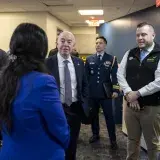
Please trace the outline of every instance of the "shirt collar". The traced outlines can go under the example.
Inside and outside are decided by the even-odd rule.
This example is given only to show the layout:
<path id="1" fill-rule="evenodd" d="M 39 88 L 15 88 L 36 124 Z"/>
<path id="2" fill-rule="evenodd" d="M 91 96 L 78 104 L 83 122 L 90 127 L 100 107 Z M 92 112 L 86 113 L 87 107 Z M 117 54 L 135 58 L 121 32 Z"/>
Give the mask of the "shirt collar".
<path id="1" fill-rule="evenodd" d="M 151 46 L 148 48 L 144 50 L 149 53 L 154 49 L 155 43 L 153 42 L 152 46 Z"/>
<path id="2" fill-rule="evenodd" d="M 152 46 L 147 49 L 147 50 L 149 53 L 154 49 L 155 43 L 153 42 Z"/>
<path id="3" fill-rule="evenodd" d="M 64 59 L 59 52 L 58 52 L 57 56 L 58 60 L 59 63 L 63 63 L 63 61 L 68 60 L 71 64 L 72 62 L 71 56 L 68 57 L 68 59 Z"/>
<path id="4" fill-rule="evenodd" d="M 98 55 L 96 56 L 101 55 L 103 58 L 104 53 L 105 52 L 101 52 L 99 53 L 95 53 Z"/>

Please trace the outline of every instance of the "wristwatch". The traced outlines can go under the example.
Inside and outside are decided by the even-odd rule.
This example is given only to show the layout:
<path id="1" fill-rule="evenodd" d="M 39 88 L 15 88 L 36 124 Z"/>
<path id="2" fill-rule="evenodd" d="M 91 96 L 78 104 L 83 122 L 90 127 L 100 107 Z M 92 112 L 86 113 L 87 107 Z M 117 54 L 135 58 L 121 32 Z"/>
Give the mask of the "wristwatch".
<path id="1" fill-rule="evenodd" d="M 141 95 L 139 91 L 138 90 L 136 94 L 139 98 Z"/>

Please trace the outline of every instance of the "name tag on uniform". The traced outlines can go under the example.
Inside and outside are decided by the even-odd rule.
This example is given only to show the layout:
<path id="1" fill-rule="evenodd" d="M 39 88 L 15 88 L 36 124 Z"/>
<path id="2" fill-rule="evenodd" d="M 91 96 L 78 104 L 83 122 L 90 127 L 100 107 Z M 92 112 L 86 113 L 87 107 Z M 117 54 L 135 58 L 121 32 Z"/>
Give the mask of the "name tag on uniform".
<path id="1" fill-rule="evenodd" d="M 96 63 L 95 62 L 91 62 L 88 64 L 92 65 Z"/>

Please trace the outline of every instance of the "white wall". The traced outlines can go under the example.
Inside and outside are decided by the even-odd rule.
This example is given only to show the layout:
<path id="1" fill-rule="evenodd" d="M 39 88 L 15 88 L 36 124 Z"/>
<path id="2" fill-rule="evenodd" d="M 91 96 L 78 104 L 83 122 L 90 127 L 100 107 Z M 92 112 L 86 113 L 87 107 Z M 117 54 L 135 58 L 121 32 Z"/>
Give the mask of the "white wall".
<path id="1" fill-rule="evenodd" d="M 91 54 L 95 52 L 95 44 L 97 35 L 96 32 L 96 27 L 71 27 L 71 30 L 74 35 L 75 35 L 76 41 L 76 47 L 77 51 L 81 54 Z"/>
<path id="2" fill-rule="evenodd" d="M 50 14 L 46 12 L 27 12 L 23 13 L 0 13 L 0 23 L 1 21 L 0 28 L 0 32 L 1 30 L 0 37 L 0 48 L 6 51 L 8 51 L 9 47 L 9 44 L 11 36 L 15 28 L 21 23 L 27 22 L 34 23 L 38 25 L 43 28 L 46 32 L 48 37 L 49 46 L 49 50 L 55 48 L 55 43 L 57 35 L 57 28 L 59 28 L 63 30 L 68 30 L 72 32 L 75 35 L 76 39 L 76 47 L 79 52 L 83 54 L 87 53 L 91 53 L 95 52 L 95 39 L 97 35 L 96 34 L 96 28 L 94 27 L 70 27 Z"/>
<path id="3" fill-rule="evenodd" d="M 29 22 L 34 23 L 38 25 L 44 29 L 46 32 L 46 15 L 43 11 L 42 13 L 0 13 L 0 32 L 1 30 L 0 37 L 0 48 L 6 51 L 8 51 L 9 47 L 9 44 L 11 36 L 15 28 L 21 23 L 25 22 Z"/>
<path id="4" fill-rule="evenodd" d="M 71 27 L 71 30 L 73 34 L 96 34 L 96 27 Z"/>
<path id="5" fill-rule="evenodd" d="M 59 28 L 63 30 L 67 30 L 70 31 L 70 27 L 61 21 L 57 19 L 48 13 L 47 16 L 47 24 L 46 26 L 47 30 L 47 34 L 49 41 L 49 50 L 54 48 L 57 46 L 55 45 L 57 34 L 57 28 Z"/>
<path id="6" fill-rule="evenodd" d="M 0 48 L 6 51 L 8 51 L 9 47 L 9 44 L 11 36 L 15 28 L 21 23 L 27 22 L 34 23 L 38 25 L 43 28 L 46 32 L 48 37 L 49 46 L 49 50 L 55 48 L 55 43 L 57 32 L 57 27 L 63 30 L 70 30 L 70 27 L 46 12 L 27 12 L 25 13 L 0 13 L 0 32 L 1 30 L 0 37 Z"/>

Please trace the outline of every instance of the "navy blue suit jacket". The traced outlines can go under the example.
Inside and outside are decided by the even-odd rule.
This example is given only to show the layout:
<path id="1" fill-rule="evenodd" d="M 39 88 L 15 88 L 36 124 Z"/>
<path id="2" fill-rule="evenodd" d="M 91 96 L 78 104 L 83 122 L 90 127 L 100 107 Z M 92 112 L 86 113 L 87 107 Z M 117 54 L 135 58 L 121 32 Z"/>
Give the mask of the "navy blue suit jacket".
<path id="1" fill-rule="evenodd" d="M 73 56 L 71 56 L 75 69 L 76 74 L 77 86 L 77 96 L 78 100 L 81 104 L 82 109 L 85 111 L 88 106 L 83 104 L 85 103 L 83 102 L 86 102 L 86 98 L 88 97 L 88 90 L 87 79 L 85 73 L 84 63 L 80 58 Z M 48 67 L 50 74 L 54 76 L 60 89 L 60 79 L 59 75 L 58 62 L 57 55 L 54 55 L 50 57 L 46 60 L 47 69 Z"/>

